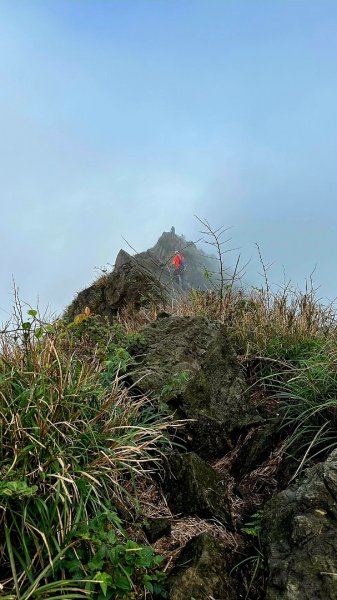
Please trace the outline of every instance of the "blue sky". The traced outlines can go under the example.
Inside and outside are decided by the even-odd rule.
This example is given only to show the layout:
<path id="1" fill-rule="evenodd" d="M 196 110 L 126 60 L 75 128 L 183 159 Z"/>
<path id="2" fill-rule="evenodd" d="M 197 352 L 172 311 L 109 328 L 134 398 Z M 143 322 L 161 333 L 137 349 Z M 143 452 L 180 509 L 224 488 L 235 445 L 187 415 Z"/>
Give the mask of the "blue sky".
<path id="1" fill-rule="evenodd" d="M 252 257 L 247 276 L 257 282 L 254 242 L 258 242 L 267 263 L 272 262 L 271 280 L 283 281 L 283 269 L 295 284 L 302 285 L 316 265 L 315 281 L 323 297 L 337 297 L 335 258 L 337 232 L 337 3 L 333 0 L 245 0 L 0 0 L 0 189 L 1 219 L 0 318 L 5 319 L 11 305 L 12 276 L 18 285 L 22 299 L 61 312 L 77 291 L 91 283 L 97 272 L 95 268 L 113 262 L 125 236 L 139 251 L 153 245 L 161 232 L 175 225 L 178 231 L 195 240 L 200 229 L 193 214 L 208 218 L 215 225 L 232 226 L 233 246 L 239 247 L 244 261 Z"/>

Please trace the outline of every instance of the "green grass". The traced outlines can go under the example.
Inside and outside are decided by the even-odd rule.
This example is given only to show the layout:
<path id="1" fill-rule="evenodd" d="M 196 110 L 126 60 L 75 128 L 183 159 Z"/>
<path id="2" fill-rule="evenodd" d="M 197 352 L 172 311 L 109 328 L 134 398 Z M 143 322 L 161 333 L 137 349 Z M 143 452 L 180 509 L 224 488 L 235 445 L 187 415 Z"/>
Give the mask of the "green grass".
<path id="1" fill-rule="evenodd" d="M 127 347 L 141 332 L 141 327 L 155 318 L 155 311 L 124 312 L 112 325 L 86 310 L 72 322 L 44 323 L 32 309 L 25 320 L 21 317 L 17 330 L 2 336 L 0 354 L 0 595 L 3 600 L 55 600 L 59 598 L 138 599 L 164 591 L 164 576 L 160 569 L 160 560 L 150 548 L 129 539 L 125 532 L 127 521 L 137 517 L 137 481 L 160 467 L 162 457 L 170 443 L 168 431 L 172 423 L 165 410 L 163 401 L 181 382 L 184 372 L 177 373 L 177 381 L 169 381 L 155 402 L 128 390 L 124 373 L 132 363 Z M 296 464 L 296 475 L 310 461 L 320 460 L 337 445 L 337 347 L 336 320 L 333 307 L 323 307 L 312 293 L 303 294 L 286 290 L 273 294 L 267 289 L 254 289 L 248 295 L 228 287 L 222 294 L 194 291 L 171 310 L 178 315 L 199 315 L 219 319 L 225 326 L 235 349 L 265 401 L 274 400 L 278 416 L 269 412 L 269 419 L 281 418 L 280 437 L 285 441 L 287 453 Z M 256 567 L 261 559 L 258 553 L 252 562 Z"/>
<path id="2" fill-rule="evenodd" d="M 225 326 L 235 349 L 249 373 L 252 388 L 256 387 L 267 402 L 269 397 L 276 401 L 276 411 L 282 415 L 281 435 L 286 441 L 287 452 L 297 463 L 300 470 L 309 460 L 322 458 L 337 445 L 337 344 L 336 311 L 333 305 L 325 306 L 320 302 L 312 288 L 304 293 L 288 288 L 273 293 L 267 285 L 260 289 L 253 289 L 248 293 L 232 289 L 224 290 L 222 297 L 214 292 L 207 293 L 193 290 L 188 298 L 181 302 L 175 311 L 181 315 L 199 315 L 219 319 Z M 270 413 L 269 418 L 273 420 L 277 415 Z"/>
<path id="3" fill-rule="evenodd" d="M 98 332 L 93 318 L 88 316 L 87 329 L 82 321 L 69 327 L 62 323 L 51 326 L 43 324 L 43 333 L 35 313 L 17 339 L 13 340 L 9 335 L 3 337 L 0 359 L 0 540 L 0 572 L 1 598 L 13 599 L 43 598 L 114 597 L 141 597 L 140 584 L 150 589 L 159 576 L 154 574 L 158 566 L 154 557 L 147 553 L 148 560 L 142 565 L 134 563 L 144 576 L 142 580 L 133 581 L 127 558 L 130 552 L 144 558 L 145 550 L 138 546 L 127 549 L 132 542 L 125 536 L 116 506 L 131 514 L 137 491 L 135 481 L 157 468 L 164 448 L 170 442 L 167 433 L 170 422 L 146 397 L 134 397 L 126 388 L 119 370 L 128 353 L 123 353 L 121 343 L 126 343 L 119 326 L 115 329 L 105 326 Z M 110 539 L 109 550 L 97 569 L 84 567 L 96 555 L 98 546 L 103 544 L 106 527 L 112 528 L 115 537 Z M 83 551 L 86 561 L 76 573 L 69 566 L 70 555 L 77 560 Z M 106 570 L 112 556 L 118 555 L 118 580 Z M 101 530 L 89 533 L 90 523 L 100 515 Z M 107 523 L 103 516 L 107 514 L 115 516 Z"/>
<path id="4" fill-rule="evenodd" d="M 296 366 L 282 373 L 282 379 L 276 379 L 275 374 L 270 375 L 267 383 L 274 389 L 274 393 L 280 401 L 279 409 L 282 416 L 282 428 L 289 434 L 286 446 L 287 451 L 298 461 L 299 465 L 296 474 L 306 465 L 308 460 L 326 456 L 327 452 L 337 447 L 337 346 L 330 341 L 305 358 L 298 360 Z"/>

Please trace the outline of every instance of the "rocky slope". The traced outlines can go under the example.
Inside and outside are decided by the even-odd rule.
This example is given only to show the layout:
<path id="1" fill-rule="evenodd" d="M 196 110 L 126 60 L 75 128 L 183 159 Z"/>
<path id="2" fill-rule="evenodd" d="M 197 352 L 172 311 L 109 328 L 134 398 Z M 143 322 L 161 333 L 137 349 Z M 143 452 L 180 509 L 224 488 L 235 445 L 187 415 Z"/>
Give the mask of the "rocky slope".
<path id="1" fill-rule="evenodd" d="M 270 403 L 253 392 L 247 375 L 233 350 L 228 330 L 218 321 L 200 316 L 180 317 L 159 312 L 157 320 L 144 328 L 128 349 L 133 362 L 126 373 L 125 384 L 166 406 L 168 412 L 176 418 L 185 420 L 184 429 L 176 434 L 176 450 L 166 457 L 158 485 L 164 497 L 171 516 L 144 522 L 144 531 L 150 541 L 170 538 L 173 521 L 182 517 L 203 519 L 218 524 L 231 541 L 231 546 L 209 534 L 202 534 L 190 539 L 170 568 L 170 600 L 238 600 L 242 598 L 254 600 L 331 600 L 337 597 L 337 452 L 333 452 L 326 460 L 310 469 L 289 486 L 289 477 L 282 463 L 283 440 L 280 431 L 280 419 Z M 204 269 L 211 265 L 194 244 L 188 244 L 173 232 L 164 233 L 153 248 L 134 257 L 122 250 L 118 255 L 114 271 L 79 294 L 67 311 L 70 318 L 89 307 L 92 312 L 113 318 L 120 308 L 130 303 L 136 308 L 146 303 L 163 303 L 171 293 L 182 294 L 186 288 L 195 287 L 205 288 Z M 181 250 L 185 255 L 188 267 L 184 286 L 172 281 L 169 266 L 175 250 Z M 245 576 L 244 564 L 254 565 L 249 573 L 253 581 L 242 583 Z M 263 582 L 260 587 L 253 587 L 254 578 Z M 246 541 L 240 546 L 244 531 Z M 242 527 L 250 520 L 249 528 Z"/>
<path id="2" fill-rule="evenodd" d="M 252 545 L 252 552 L 265 561 L 267 572 L 266 589 L 259 594 L 245 597 L 272 600 L 329 600 L 337 597 L 337 525 L 337 450 L 324 462 L 310 469 L 294 484 L 272 497 L 277 487 L 277 474 L 280 463 L 277 451 L 277 437 L 270 422 L 265 420 L 265 406 L 259 406 L 249 389 L 224 327 L 218 322 L 199 317 L 172 317 L 166 316 L 143 329 L 141 340 L 130 349 L 136 361 L 129 374 L 129 381 L 144 392 L 160 397 L 162 390 L 166 390 L 163 397 L 174 415 L 188 419 L 183 438 L 183 448 L 167 457 L 162 487 L 167 503 L 173 515 L 197 516 L 218 521 L 227 532 L 239 532 L 251 513 L 259 509 L 258 518 L 250 527 L 259 547 Z M 210 536 L 202 535 L 190 541 L 179 557 L 171 574 L 171 600 L 179 600 L 183 598 L 237 600 L 242 597 L 240 572 L 235 569 L 241 558 Z M 233 498 L 241 505 L 241 515 L 235 514 Z M 268 480 L 276 476 L 275 489 L 268 487 Z M 280 470 L 279 486 L 283 486 L 283 478 Z M 274 467 L 273 477 L 268 470 Z"/>
<path id="3" fill-rule="evenodd" d="M 177 235 L 173 232 L 164 232 L 153 247 L 144 252 L 132 255 L 124 250 L 120 250 L 115 261 L 115 268 L 111 273 L 102 275 L 91 285 L 79 293 L 68 308 L 66 312 L 67 317 L 72 318 L 83 311 L 88 306 L 93 313 L 104 315 L 111 319 L 117 314 L 118 310 L 127 304 L 132 304 L 138 307 L 142 304 L 161 303 L 166 299 L 179 296 L 192 288 L 207 289 L 213 285 L 208 275 L 217 269 L 216 260 L 208 258 L 193 242 L 188 242 L 182 237 Z M 172 262 L 175 251 L 181 252 L 185 259 L 186 269 L 181 278 L 177 280 Z M 216 283 L 216 275 L 213 275 L 212 281 Z"/>

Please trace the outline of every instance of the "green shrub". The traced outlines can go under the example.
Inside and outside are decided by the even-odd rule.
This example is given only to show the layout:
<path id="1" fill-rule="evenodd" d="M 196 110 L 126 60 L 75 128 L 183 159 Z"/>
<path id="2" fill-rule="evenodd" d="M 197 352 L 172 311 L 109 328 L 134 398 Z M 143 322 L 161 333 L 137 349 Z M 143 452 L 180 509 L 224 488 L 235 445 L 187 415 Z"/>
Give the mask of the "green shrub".
<path id="1" fill-rule="evenodd" d="M 170 443 L 166 431 L 170 421 L 145 397 L 132 398 L 119 376 L 121 355 L 115 353 L 114 368 L 96 354 L 98 339 L 93 339 L 93 331 L 102 341 L 108 331 L 89 328 L 92 345 L 84 343 L 88 338 L 88 323 L 79 323 L 82 333 L 74 326 L 70 328 L 61 322 L 52 326 L 43 325 L 42 335 L 36 336 L 36 315 L 31 315 L 30 326 L 23 328 L 23 335 L 14 341 L 7 336 L 3 337 L 0 359 L 0 536 L 1 588 L 7 599 L 83 597 L 89 576 L 99 576 L 82 564 L 80 580 L 74 579 L 74 572 L 65 562 L 67 557 L 82 550 L 85 536 L 89 536 L 85 548 L 91 563 L 99 545 L 104 545 L 104 529 L 100 520 L 101 534 L 97 529 L 92 540 L 95 515 L 115 514 L 115 505 L 130 509 L 133 497 L 137 494 L 134 481 L 157 467 L 160 460 L 163 446 Z M 145 549 L 136 550 L 131 541 L 126 538 L 115 518 L 113 524 L 116 543 L 112 545 L 120 558 L 120 571 L 129 566 L 128 556 L 143 557 L 142 567 L 135 559 L 128 580 L 129 590 L 114 590 L 115 597 L 126 597 L 126 591 L 138 589 L 141 584 L 149 589 L 160 583 L 160 575 L 155 573 L 158 560 Z M 117 327 L 114 331 L 116 341 L 110 341 L 110 362 L 124 334 Z M 91 596 L 104 593 L 105 585 L 112 589 L 118 585 L 113 577 L 90 592 Z"/>
<path id="2" fill-rule="evenodd" d="M 141 546 L 130 540 L 121 539 L 121 524 L 114 512 L 106 512 L 99 515 L 84 525 L 80 524 L 72 531 L 70 539 L 75 539 L 77 543 L 76 547 L 71 547 L 57 565 L 60 571 L 64 569 L 75 579 L 86 581 L 85 589 L 97 595 L 97 600 L 120 598 L 144 598 L 144 590 L 165 597 L 165 575 L 157 569 L 163 560 L 161 556 L 156 556 L 150 547 Z M 116 531 L 116 520 L 118 527 Z"/>

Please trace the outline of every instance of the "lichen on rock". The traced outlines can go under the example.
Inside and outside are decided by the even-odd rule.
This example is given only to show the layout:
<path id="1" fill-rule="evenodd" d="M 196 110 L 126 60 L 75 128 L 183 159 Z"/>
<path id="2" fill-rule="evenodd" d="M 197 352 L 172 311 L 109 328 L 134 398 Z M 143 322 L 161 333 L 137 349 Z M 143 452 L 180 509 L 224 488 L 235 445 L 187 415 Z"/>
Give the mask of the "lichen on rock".
<path id="1" fill-rule="evenodd" d="M 170 600 L 208 600 L 211 598 L 215 598 L 223 600 L 234 600 L 235 596 L 232 587 L 230 577 L 228 573 L 226 561 L 226 550 L 220 542 L 211 536 L 205 533 L 194 537 L 190 540 L 182 551 L 176 563 L 175 567 L 169 577 L 170 591 L 169 596 Z"/>
<path id="2" fill-rule="evenodd" d="M 325 462 L 308 469 L 305 475 L 297 482 L 271 499 L 265 506 L 262 531 L 262 538 L 265 550 L 269 572 L 266 599 L 271 600 L 335 600 L 337 596 L 337 451 L 334 451 Z"/>
<path id="3" fill-rule="evenodd" d="M 253 425 L 260 422 L 260 417 L 245 391 L 246 384 L 237 358 L 230 343 L 225 327 L 220 322 L 201 317 L 171 317 L 159 319 L 142 331 L 142 340 L 129 350 L 137 362 L 137 366 L 130 375 L 133 381 L 146 393 L 153 392 L 160 396 L 164 387 L 184 373 L 186 377 L 182 378 L 178 387 L 172 386 L 171 394 L 166 399 L 169 405 L 177 410 L 179 416 L 192 420 L 188 428 L 189 447 L 205 459 L 212 459 L 222 455 L 233 446 L 240 432 Z"/>
<path id="4" fill-rule="evenodd" d="M 168 459 L 165 468 L 165 476 L 163 486 L 166 493 L 166 498 L 169 506 L 173 513 L 191 516 L 196 515 L 202 517 L 215 518 L 224 524 L 228 527 L 232 527 L 232 522 L 229 504 L 226 495 L 226 491 L 221 477 L 216 471 L 193 452 L 179 454 L 174 452 Z"/>

